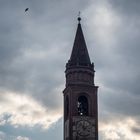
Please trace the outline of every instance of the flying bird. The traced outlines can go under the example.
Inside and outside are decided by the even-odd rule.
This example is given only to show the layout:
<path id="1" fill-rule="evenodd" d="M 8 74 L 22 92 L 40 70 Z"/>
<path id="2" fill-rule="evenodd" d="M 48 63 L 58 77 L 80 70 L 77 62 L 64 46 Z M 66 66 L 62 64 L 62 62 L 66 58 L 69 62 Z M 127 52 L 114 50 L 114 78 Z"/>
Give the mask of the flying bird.
<path id="1" fill-rule="evenodd" d="M 26 12 L 30 9 L 28 8 L 26 8 L 25 11 Z"/>

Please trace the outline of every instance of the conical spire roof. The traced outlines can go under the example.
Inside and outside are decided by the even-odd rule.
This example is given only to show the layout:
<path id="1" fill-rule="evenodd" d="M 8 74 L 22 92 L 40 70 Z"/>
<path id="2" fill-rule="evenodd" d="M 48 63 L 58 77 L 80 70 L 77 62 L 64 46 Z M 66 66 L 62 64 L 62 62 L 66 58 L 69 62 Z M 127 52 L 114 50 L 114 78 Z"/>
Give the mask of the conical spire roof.
<path id="1" fill-rule="evenodd" d="M 69 65 L 72 66 L 78 66 L 76 65 L 83 66 L 87 66 L 91 65 L 91 63 L 88 52 L 86 45 L 86 44 L 82 30 L 80 22 L 81 18 L 79 16 L 78 21 L 79 21 L 77 29 L 75 38 L 72 51 L 71 56 L 69 61 Z"/>

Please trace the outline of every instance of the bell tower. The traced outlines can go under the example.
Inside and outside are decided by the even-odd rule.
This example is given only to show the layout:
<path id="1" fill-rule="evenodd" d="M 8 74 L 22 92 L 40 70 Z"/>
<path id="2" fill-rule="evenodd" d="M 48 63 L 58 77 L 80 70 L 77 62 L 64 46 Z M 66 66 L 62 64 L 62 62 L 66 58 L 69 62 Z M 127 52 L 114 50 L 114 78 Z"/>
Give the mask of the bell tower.
<path id="1" fill-rule="evenodd" d="M 79 16 L 78 18 L 78 25 L 74 42 L 72 51 L 71 56 L 66 65 L 65 75 L 66 77 L 66 86 L 63 92 L 64 98 L 64 140 L 98 140 L 98 112 L 97 95 L 97 91 L 98 87 L 94 85 L 94 65 L 95 64 L 91 63 L 86 44 L 82 30 L 80 21 L 82 20 Z"/>

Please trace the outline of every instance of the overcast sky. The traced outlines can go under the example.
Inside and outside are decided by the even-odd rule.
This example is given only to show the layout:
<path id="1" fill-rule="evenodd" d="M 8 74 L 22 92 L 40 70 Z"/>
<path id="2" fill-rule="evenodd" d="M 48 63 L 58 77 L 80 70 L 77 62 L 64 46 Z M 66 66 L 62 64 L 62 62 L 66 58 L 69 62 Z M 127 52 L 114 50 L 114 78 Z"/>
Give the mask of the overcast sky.
<path id="1" fill-rule="evenodd" d="M 95 65 L 95 82 L 99 89 L 98 93 L 99 111 L 99 140 L 140 140 L 140 52 L 140 0 L 63 0 L 0 0 L 0 140 L 63 140 L 63 96 L 62 92 L 65 86 L 65 77 L 64 72 L 66 63 L 70 57 L 71 52 L 77 27 L 77 15 L 80 10 L 82 19 L 81 23 L 91 60 Z M 24 12 L 27 7 L 30 11 Z"/>

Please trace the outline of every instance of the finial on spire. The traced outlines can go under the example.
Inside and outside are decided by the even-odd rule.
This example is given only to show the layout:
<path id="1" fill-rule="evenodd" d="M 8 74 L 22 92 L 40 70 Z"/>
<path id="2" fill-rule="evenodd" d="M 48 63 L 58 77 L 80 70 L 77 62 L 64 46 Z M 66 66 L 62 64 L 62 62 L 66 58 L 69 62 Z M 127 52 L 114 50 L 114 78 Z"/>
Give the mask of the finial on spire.
<path id="1" fill-rule="evenodd" d="M 80 14 L 81 16 L 81 12 L 79 10 L 78 17 L 79 18 L 77 18 L 80 24 L 81 19 Z"/>

